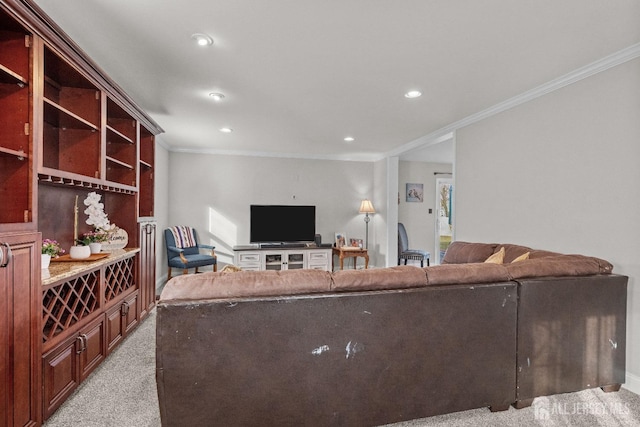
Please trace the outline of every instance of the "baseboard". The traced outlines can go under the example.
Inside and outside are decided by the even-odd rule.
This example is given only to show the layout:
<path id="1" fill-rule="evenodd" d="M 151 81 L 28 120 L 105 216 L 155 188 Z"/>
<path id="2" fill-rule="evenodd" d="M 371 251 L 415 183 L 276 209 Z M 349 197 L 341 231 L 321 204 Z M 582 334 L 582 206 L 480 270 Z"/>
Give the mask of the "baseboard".
<path id="1" fill-rule="evenodd" d="M 632 392 L 640 395 L 640 376 L 635 375 L 628 372 L 626 374 L 626 382 L 622 387 Z"/>

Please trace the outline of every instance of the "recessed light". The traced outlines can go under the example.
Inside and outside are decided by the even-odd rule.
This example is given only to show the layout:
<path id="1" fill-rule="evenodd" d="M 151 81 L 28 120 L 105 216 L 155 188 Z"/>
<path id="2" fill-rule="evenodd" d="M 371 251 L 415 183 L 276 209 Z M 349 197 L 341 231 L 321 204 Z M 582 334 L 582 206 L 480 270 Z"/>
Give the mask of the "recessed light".
<path id="1" fill-rule="evenodd" d="M 225 133 L 230 133 L 234 130 L 228 127 L 222 127 L 224 128 L 220 128 L 219 131 Z"/>
<path id="2" fill-rule="evenodd" d="M 344 141 L 347 142 L 352 142 L 356 139 L 354 137 L 348 136 L 344 138 Z"/>
<path id="3" fill-rule="evenodd" d="M 209 36 L 205 34 L 200 33 L 196 33 L 191 36 L 191 38 L 200 46 L 208 46 L 213 44 L 213 39 Z"/>
<path id="4" fill-rule="evenodd" d="M 419 91 L 415 90 L 411 90 L 411 91 L 406 92 L 404 96 L 407 98 L 416 98 L 421 96 L 423 94 Z"/>
<path id="5" fill-rule="evenodd" d="M 225 98 L 225 96 L 224 95 L 220 93 L 216 93 L 212 92 L 213 93 L 209 93 L 209 96 L 215 100 L 215 101 L 219 101 Z"/>

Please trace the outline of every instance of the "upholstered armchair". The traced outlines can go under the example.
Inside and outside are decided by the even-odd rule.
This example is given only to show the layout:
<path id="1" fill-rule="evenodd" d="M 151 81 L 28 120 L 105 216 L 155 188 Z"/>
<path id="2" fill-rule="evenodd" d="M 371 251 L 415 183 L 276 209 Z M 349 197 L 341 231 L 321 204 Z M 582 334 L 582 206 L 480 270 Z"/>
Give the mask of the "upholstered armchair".
<path id="1" fill-rule="evenodd" d="M 167 251 L 168 269 L 168 279 L 172 278 L 172 268 L 182 269 L 183 274 L 187 274 L 188 269 L 195 268 L 196 274 L 199 267 L 213 265 L 213 271 L 217 271 L 217 257 L 214 251 L 215 247 L 198 243 L 197 233 L 194 228 L 185 226 L 175 226 L 164 230 L 165 243 Z M 205 249 L 210 250 L 210 254 L 205 254 L 200 252 L 201 249 Z"/>
<path id="2" fill-rule="evenodd" d="M 408 260 L 415 260 L 420 261 L 421 267 L 424 267 L 425 260 L 428 267 L 429 265 L 430 253 L 426 251 L 418 249 L 409 249 L 409 243 L 407 233 L 405 228 L 402 223 L 398 223 L 398 265 L 400 265 L 403 259 L 406 266 Z"/>

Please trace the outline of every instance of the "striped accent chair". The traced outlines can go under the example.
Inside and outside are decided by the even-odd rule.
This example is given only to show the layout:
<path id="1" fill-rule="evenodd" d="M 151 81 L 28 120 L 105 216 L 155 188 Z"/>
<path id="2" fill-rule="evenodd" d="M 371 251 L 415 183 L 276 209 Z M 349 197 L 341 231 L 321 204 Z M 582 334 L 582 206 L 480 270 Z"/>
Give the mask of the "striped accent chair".
<path id="1" fill-rule="evenodd" d="M 198 267 L 213 266 L 213 271 L 217 271 L 217 257 L 214 250 L 216 247 L 199 243 L 196 230 L 194 228 L 186 226 L 174 226 L 164 230 L 165 243 L 167 251 L 168 269 L 168 281 L 172 276 L 172 268 L 182 269 L 183 274 L 187 274 L 188 269 L 195 268 L 195 272 L 198 273 Z M 201 249 L 206 249 L 211 251 L 207 254 L 201 253 Z"/>

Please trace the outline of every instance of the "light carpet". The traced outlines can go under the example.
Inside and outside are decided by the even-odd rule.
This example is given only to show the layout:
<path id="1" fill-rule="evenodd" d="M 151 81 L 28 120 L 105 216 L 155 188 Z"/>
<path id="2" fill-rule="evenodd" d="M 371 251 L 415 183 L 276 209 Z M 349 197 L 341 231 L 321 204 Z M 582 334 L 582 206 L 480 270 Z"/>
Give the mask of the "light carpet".
<path id="1" fill-rule="evenodd" d="M 74 393 L 43 426 L 48 427 L 65 427 L 72 426 L 95 427 L 157 427 L 161 426 L 155 382 L 155 331 L 156 313 L 155 308 L 142 323 L 96 370 Z M 624 389 L 616 393 L 605 393 L 598 389 L 591 389 L 580 392 L 537 398 L 531 407 L 518 410 L 511 408 L 507 411 L 493 413 L 483 408 L 389 425 L 395 427 L 470 427 L 489 426 L 493 427 L 532 426 L 594 426 L 611 427 L 626 426 L 633 427 L 640 426 L 640 396 Z"/>

